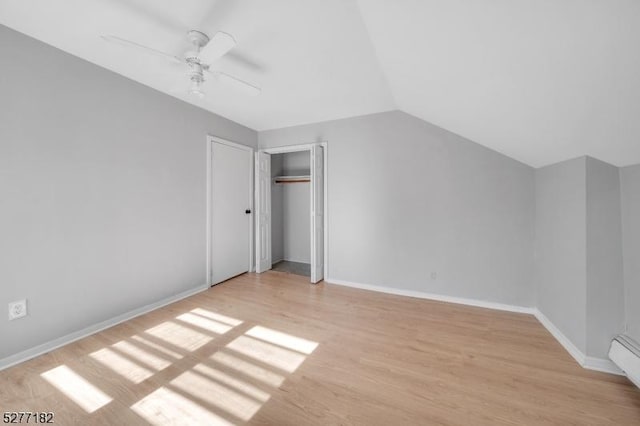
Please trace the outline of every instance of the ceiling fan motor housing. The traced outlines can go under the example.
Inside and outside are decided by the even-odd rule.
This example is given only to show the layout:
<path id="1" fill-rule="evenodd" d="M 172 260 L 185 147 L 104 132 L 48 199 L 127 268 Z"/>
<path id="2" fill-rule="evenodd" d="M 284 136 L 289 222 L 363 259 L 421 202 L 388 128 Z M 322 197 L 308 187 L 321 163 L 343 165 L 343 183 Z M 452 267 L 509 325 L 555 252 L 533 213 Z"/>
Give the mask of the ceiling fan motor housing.
<path id="1" fill-rule="evenodd" d="M 191 30 L 187 33 L 187 37 L 193 48 L 185 52 L 185 59 L 190 65 L 195 64 L 201 65 L 201 61 L 199 57 L 199 54 L 202 48 L 209 43 L 210 39 L 207 35 L 199 31 L 195 30 Z"/>
<path id="2" fill-rule="evenodd" d="M 198 51 L 208 43 L 210 39 L 207 35 L 199 31 L 195 30 L 190 30 L 187 34 L 188 39 L 195 47 L 196 45 Z"/>
<path id="3" fill-rule="evenodd" d="M 207 68 L 201 61 L 199 54 L 202 48 L 209 43 L 210 39 L 206 34 L 196 30 L 192 30 L 187 33 L 188 38 L 194 49 L 185 52 L 185 60 L 191 68 L 189 75 L 191 80 L 200 82 L 204 81 L 203 73 Z"/>
<path id="4" fill-rule="evenodd" d="M 185 53 L 185 59 L 191 69 L 188 74 L 191 82 L 190 92 L 201 96 L 202 90 L 201 88 L 204 81 L 204 68 L 199 57 L 199 52 L 211 39 L 205 34 L 196 30 L 192 30 L 187 33 L 187 38 L 193 46 L 193 50 L 190 50 Z"/>

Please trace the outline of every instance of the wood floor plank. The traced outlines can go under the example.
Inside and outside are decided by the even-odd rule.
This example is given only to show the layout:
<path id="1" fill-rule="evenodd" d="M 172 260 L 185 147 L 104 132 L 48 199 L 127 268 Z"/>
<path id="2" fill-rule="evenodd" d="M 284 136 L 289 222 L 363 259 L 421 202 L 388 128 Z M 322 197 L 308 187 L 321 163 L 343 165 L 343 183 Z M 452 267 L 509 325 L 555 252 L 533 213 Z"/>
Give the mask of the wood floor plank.
<path id="1" fill-rule="evenodd" d="M 624 378 L 582 369 L 533 316 L 384 294 L 326 284 L 310 285 L 304 277 L 278 272 L 242 275 L 197 295 L 126 322 L 9 369 L 0 372 L 0 407 L 5 411 L 54 411 L 56 424 L 189 424 L 323 425 L 336 424 L 392 425 L 640 425 L 640 391 Z"/>

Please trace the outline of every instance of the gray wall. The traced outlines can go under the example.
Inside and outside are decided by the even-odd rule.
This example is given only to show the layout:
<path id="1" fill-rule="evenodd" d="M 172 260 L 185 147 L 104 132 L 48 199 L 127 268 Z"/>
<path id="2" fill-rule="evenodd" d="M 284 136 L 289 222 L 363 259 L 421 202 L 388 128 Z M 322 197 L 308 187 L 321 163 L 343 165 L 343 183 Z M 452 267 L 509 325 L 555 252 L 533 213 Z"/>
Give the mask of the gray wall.
<path id="1" fill-rule="evenodd" d="M 526 306 L 538 306 L 583 352 L 600 357 L 625 312 L 630 335 L 640 341 L 640 174 L 640 165 L 620 169 L 620 195 L 616 191 L 616 168 L 585 157 L 534 171 L 529 167 L 406 114 L 398 111 L 264 132 L 259 135 L 261 148 L 324 141 L 329 141 L 329 278 Z M 251 130 L 167 96 L 0 26 L 0 201 L 0 308 L 24 296 L 29 299 L 30 316 L 15 322 L 0 321 L 0 359 L 103 320 L 205 283 L 205 137 L 207 133 L 256 147 L 258 136 Z M 624 310 L 620 307 L 624 277 Z M 537 267 L 534 268 L 534 228 Z"/>
<path id="2" fill-rule="evenodd" d="M 262 148 L 328 141 L 328 214 L 329 278 L 532 307 L 534 298 L 532 282 L 534 217 L 534 172 L 532 168 L 402 112 L 396 111 L 366 116 L 262 132 L 258 135 Z M 431 280 L 432 271 L 438 275 Z"/>
<path id="3" fill-rule="evenodd" d="M 586 158 L 580 158 L 537 169 L 535 175 L 536 222 L 535 249 L 535 259 L 536 307 L 584 353 L 586 349 L 586 182 Z"/>
<path id="4" fill-rule="evenodd" d="M 290 176 L 310 175 L 310 151 L 298 151 L 296 152 L 292 152 L 281 154 L 283 163 L 282 164 L 282 174 Z"/>
<path id="5" fill-rule="evenodd" d="M 310 183 L 283 184 L 283 209 L 284 219 L 283 224 L 284 236 L 284 259 L 296 262 L 310 263 L 311 250 L 310 231 Z M 310 151 L 300 151 L 283 154 L 283 174 L 291 176 L 310 175 Z"/>
<path id="6" fill-rule="evenodd" d="M 206 133 L 254 146 L 258 143 L 254 131 L 155 91 L 6 28 L 0 26 L 0 235 L 0 334 L 0 359 L 139 307 L 205 284 Z M 6 309 L 8 302 L 26 297 L 29 301 L 29 317 L 7 322 Z"/>
<path id="7" fill-rule="evenodd" d="M 586 254 L 587 288 L 587 340 L 586 355 L 607 359 L 608 348 L 612 338 L 624 330 L 624 288 L 621 217 L 620 180 L 619 168 L 587 156 L 586 162 L 587 250 Z"/>
<path id="8" fill-rule="evenodd" d="M 536 170 L 536 258 L 534 279 L 536 286 L 536 307 L 579 349 L 588 357 L 606 358 L 610 340 L 624 329 L 624 293 L 620 181 L 618 168 L 590 157 L 582 157 L 542 168 Z"/>
<path id="9" fill-rule="evenodd" d="M 283 221 L 284 259 L 296 262 L 310 263 L 310 254 L 311 250 L 310 245 L 310 183 L 293 183 L 283 185 L 283 209 L 284 217 Z"/>
<path id="10" fill-rule="evenodd" d="M 281 260 L 310 263 L 310 187 L 309 183 L 293 183 L 291 184 L 272 184 L 272 259 L 274 263 Z M 296 152 L 272 155 L 272 176 L 283 175 L 293 176 L 298 175 L 308 175 L 310 171 L 310 155 L 308 151 Z"/>
<path id="11" fill-rule="evenodd" d="M 625 301 L 626 322 L 628 327 L 627 333 L 640 343 L 640 164 L 620 169 L 621 184 L 622 212 L 624 259 Z"/>

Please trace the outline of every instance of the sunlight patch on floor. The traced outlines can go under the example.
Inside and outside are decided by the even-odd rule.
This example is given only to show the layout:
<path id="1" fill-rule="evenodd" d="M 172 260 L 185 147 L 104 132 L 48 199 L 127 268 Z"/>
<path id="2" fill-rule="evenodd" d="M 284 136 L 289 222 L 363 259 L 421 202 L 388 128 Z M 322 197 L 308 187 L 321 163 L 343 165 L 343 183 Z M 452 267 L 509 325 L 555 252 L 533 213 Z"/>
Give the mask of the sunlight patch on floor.
<path id="1" fill-rule="evenodd" d="M 219 350 L 210 356 L 210 363 L 200 363 L 176 377 L 167 384 L 130 407 L 152 424 L 230 424 L 228 418 L 249 421 L 270 398 L 271 394 L 256 384 L 261 383 L 277 389 L 285 381 L 285 376 L 276 371 L 294 373 L 317 347 L 319 343 L 261 326 L 255 326 L 226 345 L 225 349 Z M 175 318 L 217 333 L 224 333 L 242 322 L 229 323 L 234 320 L 227 317 L 221 318 L 212 312 L 198 308 Z M 188 333 L 183 338 L 193 342 L 193 330 L 168 322 L 147 330 L 148 333 L 184 348 L 194 346 L 175 339 L 181 328 Z M 211 361 L 225 368 L 222 370 L 215 368 Z M 228 373 L 230 368 L 239 374 Z"/>
<path id="2" fill-rule="evenodd" d="M 66 365 L 62 365 L 41 374 L 42 377 L 88 413 L 91 413 L 111 402 L 112 398 L 90 383 Z"/>
<path id="3" fill-rule="evenodd" d="M 218 334 L 224 334 L 234 327 L 229 325 L 191 313 L 186 313 L 179 316 L 175 318 L 190 324 L 212 332 Z"/>
<path id="4" fill-rule="evenodd" d="M 154 372 L 141 366 L 134 362 L 108 348 L 104 348 L 90 354 L 90 357 L 113 371 L 133 383 L 138 384 L 152 376 Z"/>
<path id="5" fill-rule="evenodd" d="M 198 364 L 192 370 L 217 381 L 227 386 L 243 393 L 263 403 L 269 399 L 270 395 L 266 392 L 244 381 L 216 369 L 203 364 Z"/>
<path id="6" fill-rule="evenodd" d="M 292 373 L 303 363 L 306 357 L 302 354 L 250 337 L 242 335 L 230 342 L 226 347 L 247 356 L 287 372 Z"/>
<path id="7" fill-rule="evenodd" d="M 245 334 L 252 337 L 277 345 L 306 354 L 311 354 L 318 345 L 318 343 L 281 332 L 268 328 L 260 326 L 255 326 L 246 332 Z"/>
<path id="8" fill-rule="evenodd" d="M 187 426 L 204 425 L 213 426 L 218 425 L 229 426 L 234 424 L 208 410 L 200 405 L 185 397 L 164 387 L 162 387 L 155 391 L 131 406 L 131 409 L 150 423 L 157 426 L 164 425 L 183 425 Z"/>
<path id="9" fill-rule="evenodd" d="M 149 340 L 137 335 L 132 335 L 131 339 L 143 345 L 156 350 L 172 358 L 180 359 L 184 356 L 176 352 L 172 351 L 161 345 L 155 343 Z"/>
<path id="10" fill-rule="evenodd" d="M 145 332 L 155 337 L 163 340 L 177 347 L 190 351 L 195 351 L 212 340 L 213 338 L 188 327 L 180 325 L 170 321 L 168 321 L 146 330 Z"/>
<path id="11" fill-rule="evenodd" d="M 249 397 L 233 390 L 217 382 L 190 371 L 187 371 L 169 383 L 174 387 L 177 388 L 226 412 L 244 421 L 248 420 L 262 407 L 262 402 Z"/>
<path id="12" fill-rule="evenodd" d="M 169 366 L 171 362 L 166 360 L 140 348 L 137 346 L 126 341 L 121 341 L 111 346 L 115 349 L 135 359 L 145 365 L 157 371 L 163 370 Z"/>
<path id="13" fill-rule="evenodd" d="M 316 342 L 262 326 L 256 325 L 227 343 L 225 347 L 212 347 L 209 359 L 199 363 L 185 353 L 196 351 L 215 339 L 211 334 L 223 335 L 244 322 L 201 308 L 196 308 L 130 337 L 91 353 L 87 356 L 135 385 L 143 383 L 153 386 L 155 382 L 147 381 L 160 371 L 169 368 L 176 360 L 183 359 L 180 370 L 169 378 L 157 377 L 161 381 L 153 391 L 131 405 L 131 410 L 153 425 L 229 425 L 250 420 L 271 397 L 271 390 L 276 391 L 284 382 L 288 373 L 294 373 L 318 346 Z M 112 402 L 114 399 L 64 364 L 41 374 L 41 377 L 89 414 Z M 125 388 L 134 386 L 122 380 Z"/>
<path id="14" fill-rule="evenodd" d="M 213 354 L 210 359 L 225 366 L 233 369 L 241 373 L 257 380 L 270 386 L 279 387 L 285 380 L 284 376 L 239 358 L 226 352 L 220 351 Z"/>
<path id="15" fill-rule="evenodd" d="M 194 308 L 191 312 L 210 319 L 227 324 L 233 327 L 235 327 L 243 323 L 243 321 L 233 318 L 220 314 L 201 308 Z"/>

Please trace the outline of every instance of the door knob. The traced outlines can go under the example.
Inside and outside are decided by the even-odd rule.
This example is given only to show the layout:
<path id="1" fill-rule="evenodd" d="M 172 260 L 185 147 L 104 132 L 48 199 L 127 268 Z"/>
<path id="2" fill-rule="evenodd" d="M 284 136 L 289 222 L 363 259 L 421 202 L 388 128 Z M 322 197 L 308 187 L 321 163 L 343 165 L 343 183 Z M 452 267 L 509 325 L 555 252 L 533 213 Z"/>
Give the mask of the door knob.
<path id="1" fill-rule="evenodd" d="M 251 214 L 251 210 L 250 209 L 246 209 L 245 212 L 245 214 Z"/>

